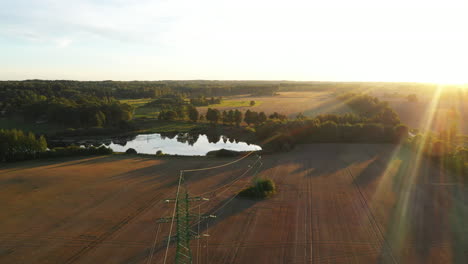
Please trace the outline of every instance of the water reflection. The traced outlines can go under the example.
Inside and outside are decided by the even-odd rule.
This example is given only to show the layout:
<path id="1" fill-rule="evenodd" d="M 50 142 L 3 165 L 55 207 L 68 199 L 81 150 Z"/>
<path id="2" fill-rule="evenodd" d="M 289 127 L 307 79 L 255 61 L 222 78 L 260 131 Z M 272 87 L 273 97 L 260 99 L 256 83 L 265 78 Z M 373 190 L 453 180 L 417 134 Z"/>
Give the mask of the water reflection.
<path id="1" fill-rule="evenodd" d="M 213 150 L 226 149 L 238 151 L 243 151 L 262 150 L 259 146 L 236 141 L 225 136 L 214 134 L 210 134 L 168 133 L 160 134 L 158 133 L 154 134 L 148 134 L 138 135 L 131 138 L 124 138 L 112 139 L 111 143 L 108 146 L 116 152 L 124 152 L 131 147 L 139 153 L 150 154 L 154 154 L 158 151 L 161 151 L 166 154 L 181 155 L 206 155 L 206 153 Z"/>

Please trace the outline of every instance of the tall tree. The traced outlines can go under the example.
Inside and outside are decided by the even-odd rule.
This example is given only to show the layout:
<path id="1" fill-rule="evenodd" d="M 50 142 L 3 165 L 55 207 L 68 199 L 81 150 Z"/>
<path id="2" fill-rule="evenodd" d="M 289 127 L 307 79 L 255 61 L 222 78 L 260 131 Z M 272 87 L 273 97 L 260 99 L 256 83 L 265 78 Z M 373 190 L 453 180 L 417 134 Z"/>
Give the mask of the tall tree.
<path id="1" fill-rule="evenodd" d="M 240 113 L 240 111 L 236 109 L 234 112 L 234 122 L 237 124 L 235 125 L 239 127 L 243 119 L 243 115 L 241 111 Z"/>
<path id="2" fill-rule="evenodd" d="M 219 111 L 220 110 L 208 108 L 206 115 L 206 119 L 212 123 L 213 124 L 217 124 L 221 116 L 221 115 Z"/>
<path id="3" fill-rule="evenodd" d="M 252 112 L 249 110 L 248 109 L 245 113 L 244 117 L 244 121 L 250 126 L 251 123 L 253 123 L 252 116 Z"/>
<path id="4" fill-rule="evenodd" d="M 258 122 L 260 123 L 264 123 L 267 119 L 267 117 L 265 113 L 264 112 L 260 112 L 258 116 Z"/>
<path id="5" fill-rule="evenodd" d="M 228 113 L 224 110 L 222 113 L 222 119 L 221 117 L 223 124 L 227 124 L 229 122 L 228 117 Z"/>
<path id="6" fill-rule="evenodd" d="M 194 108 L 193 106 L 189 108 L 189 117 L 191 121 L 196 122 L 197 122 L 199 118 L 199 113 L 195 106 Z"/>

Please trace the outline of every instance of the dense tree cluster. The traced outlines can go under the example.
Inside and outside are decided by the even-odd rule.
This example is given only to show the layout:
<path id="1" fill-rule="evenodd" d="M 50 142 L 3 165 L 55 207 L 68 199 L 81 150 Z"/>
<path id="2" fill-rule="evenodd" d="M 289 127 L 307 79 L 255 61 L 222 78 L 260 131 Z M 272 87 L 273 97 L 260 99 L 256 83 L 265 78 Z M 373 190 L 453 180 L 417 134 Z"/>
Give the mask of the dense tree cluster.
<path id="1" fill-rule="evenodd" d="M 221 112 L 217 109 L 208 108 L 207 111 L 206 116 L 206 120 L 213 124 L 217 124 L 221 118 Z"/>
<path id="2" fill-rule="evenodd" d="M 384 102 L 375 97 L 366 94 L 346 93 L 337 97 L 344 102 L 356 113 L 363 118 L 368 119 L 365 121 L 372 123 L 380 123 L 384 125 L 394 126 L 400 123 L 400 120 L 398 115 L 393 109 L 389 107 L 388 102 Z"/>
<path id="3" fill-rule="evenodd" d="M 22 130 L 0 130 L 0 162 L 5 161 L 10 161 L 30 159 L 35 157 L 38 153 L 47 150 L 47 142 L 43 136 L 37 137 L 32 133 L 25 134 Z"/>
<path id="4" fill-rule="evenodd" d="M 58 82 L 36 81 L 25 81 L 23 82 L 0 82 L 0 101 L 1 111 L 8 116 L 21 116 L 29 122 L 50 122 L 74 128 L 83 127 L 93 127 L 118 126 L 132 118 L 133 109 L 130 105 L 122 104 L 110 97 L 98 93 L 97 91 L 91 92 L 87 88 L 75 87 L 76 84 L 81 84 L 81 82 L 76 82 L 62 81 Z"/>
<path id="5" fill-rule="evenodd" d="M 256 125 L 260 124 L 266 121 L 267 119 L 267 117 L 265 113 L 263 112 L 258 112 L 247 110 L 245 113 L 244 121 L 249 125 L 253 124 Z"/>
<path id="6" fill-rule="evenodd" d="M 74 128 L 87 127 L 99 127 L 122 126 L 123 123 L 132 119 L 133 113 L 133 107 L 127 104 L 123 104 L 117 101 L 111 101 L 101 100 L 95 97 L 88 97 L 75 100 L 63 98 L 53 98 L 49 100 L 44 100 L 25 105 L 15 113 L 22 115 L 26 119 L 32 122 L 50 122 Z"/>
<path id="7" fill-rule="evenodd" d="M 239 126 L 243 119 L 243 113 L 238 110 L 232 110 L 232 109 L 228 111 L 224 111 L 223 110 L 221 119 L 223 123 L 223 124 L 227 124 Z"/>
<path id="8" fill-rule="evenodd" d="M 216 97 L 207 98 L 204 96 L 198 96 L 198 97 L 190 99 L 190 104 L 196 106 L 206 106 L 216 104 L 220 104 L 222 101 L 222 97 L 220 97 L 214 98 Z"/>
<path id="9" fill-rule="evenodd" d="M 20 130 L 0 130 L 0 162 L 9 162 L 27 160 L 39 158 L 64 157 L 69 156 L 96 155 L 112 154 L 112 150 L 104 146 L 98 147 L 77 147 L 79 146 L 59 147 L 48 150 L 46 139 L 42 136 L 37 136 L 32 133 L 25 133 Z"/>
<path id="10" fill-rule="evenodd" d="M 370 122 L 366 119 L 350 114 L 339 115 L 333 114 L 321 115 L 311 119 L 306 118 L 286 121 L 274 120 L 269 120 L 262 124 L 256 127 L 257 138 L 263 142 L 268 142 L 276 147 L 281 147 L 284 145 L 292 145 L 298 143 L 331 142 L 399 142 L 408 137 L 409 129 L 405 126 L 400 124 L 394 125 L 385 125 L 381 123 L 374 123 Z"/>
<path id="11" fill-rule="evenodd" d="M 270 120 L 271 119 L 275 119 L 280 120 L 282 121 L 287 119 L 287 116 L 276 112 L 272 113 L 274 114 L 269 115 Z"/>
<path id="12" fill-rule="evenodd" d="M 439 165 L 448 170 L 456 174 L 456 176 L 464 176 L 465 181 L 468 174 L 468 148 L 465 146 L 458 146 L 453 139 L 443 137 L 434 133 L 428 133 L 424 134 L 419 134 L 409 139 L 408 143 L 407 145 L 415 151 L 420 152 L 431 158 L 436 160 Z"/>
<path id="13" fill-rule="evenodd" d="M 221 121 L 224 124 L 229 124 L 231 125 L 236 124 L 236 126 L 240 126 L 241 123 L 243 119 L 243 113 L 238 110 L 233 110 L 225 111 L 221 112 L 217 109 L 208 108 L 207 111 L 206 116 L 206 120 L 213 124 L 216 124 Z"/>

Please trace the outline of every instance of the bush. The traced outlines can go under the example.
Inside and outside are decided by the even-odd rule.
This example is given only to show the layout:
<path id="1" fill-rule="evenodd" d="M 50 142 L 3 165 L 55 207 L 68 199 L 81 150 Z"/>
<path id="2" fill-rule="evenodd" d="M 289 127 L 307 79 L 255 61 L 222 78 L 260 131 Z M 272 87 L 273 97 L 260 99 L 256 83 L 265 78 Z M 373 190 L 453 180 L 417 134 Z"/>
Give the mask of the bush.
<path id="1" fill-rule="evenodd" d="M 128 148 L 130 149 L 127 149 L 125 153 L 128 154 L 137 154 L 137 151 L 134 149 L 132 148 Z"/>
<path id="2" fill-rule="evenodd" d="M 252 186 L 249 187 L 239 192 L 239 196 L 241 197 L 257 199 L 261 199 L 266 198 L 276 193 L 276 187 L 274 182 L 270 179 L 257 179 Z"/>

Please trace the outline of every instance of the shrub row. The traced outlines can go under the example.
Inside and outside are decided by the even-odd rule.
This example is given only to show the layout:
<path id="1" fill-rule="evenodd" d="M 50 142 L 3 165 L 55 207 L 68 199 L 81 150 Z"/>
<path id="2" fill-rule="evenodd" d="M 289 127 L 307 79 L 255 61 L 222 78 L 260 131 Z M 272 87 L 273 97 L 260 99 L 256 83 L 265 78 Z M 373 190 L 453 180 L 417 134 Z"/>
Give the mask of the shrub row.
<path id="1" fill-rule="evenodd" d="M 103 146 L 97 148 L 92 146 L 84 148 L 85 147 L 71 146 L 66 147 L 59 147 L 44 151 L 32 153 L 33 152 L 18 152 L 8 156 L 5 160 L 7 162 L 12 162 L 28 160 L 46 158 L 54 158 L 62 157 L 81 156 L 104 155 L 112 154 L 114 152 L 110 148 Z"/>

